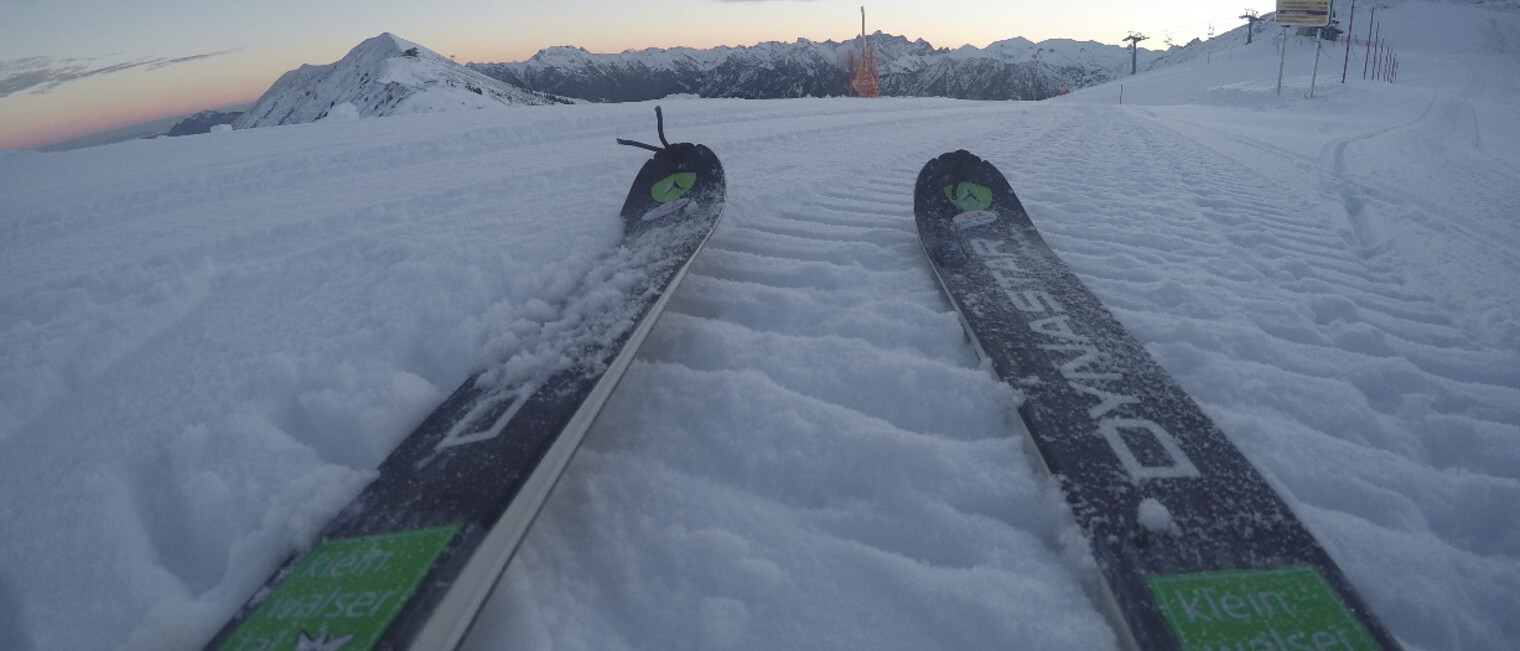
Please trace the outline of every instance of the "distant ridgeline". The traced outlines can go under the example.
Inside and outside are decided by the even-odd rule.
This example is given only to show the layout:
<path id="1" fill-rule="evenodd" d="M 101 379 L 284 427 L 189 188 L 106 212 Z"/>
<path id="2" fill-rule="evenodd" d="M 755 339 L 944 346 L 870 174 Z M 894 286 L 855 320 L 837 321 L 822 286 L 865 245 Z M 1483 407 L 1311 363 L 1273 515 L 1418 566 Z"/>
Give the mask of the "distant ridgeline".
<path id="1" fill-rule="evenodd" d="M 858 40 L 816 42 L 800 39 L 792 43 L 769 42 L 747 47 L 649 49 L 610 54 L 592 54 L 581 48 L 560 46 L 543 50 L 527 61 L 512 63 L 471 63 L 468 68 L 525 90 L 600 102 L 643 101 L 675 94 L 752 99 L 839 96 L 851 95 L 845 62 L 859 46 Z M 1112 80 L 1129 72 L 1130 56 L 1128 48 L 1088 41 L 1050 40 L 1036 44 L 1021 37 L 997 42 L 983 48 L 936 49 L 927 42 L 878 32 L 867 37 L 878 58 L 880 94 L 887 96 L 935 96 L 982 100 L 1036 100 Z M 1142 62 L 1155 61 L 1162 53 L 1142 50 Z"/>
<path id="2" fill-rule="evenodd" d="M 243 111 L 221 111 L 209 110 L 194 114 L 176 123 L 165 135 L 172 137 L 188 135 L 193 135 L 209 133 L 214 127 L 221 125 L 229 125 L 242 115 Z"/>
<path id="3" fill-rule="evenodd" d="M 649 49 L 597 55 L 580 48 L 565 46 L 544 49 L 525 62 L 461 64 L 387 32 L 360 43 L 339 61 L 323 65 L 303 65 L 282 75 L 250 109 L 240 115 L 203 113 L 176 125 L 172 135 L 203 133 L 222 123 L 237 129 L 304 123 L 330 118 L 369 117 L 510 105 L 538 105 L 583 101 L 606 102 L 641 101 L 676 95 L 756 99 L 842 96 L 850 95 L 848 64 L 859 52 L 861 40 L 813 42 L 802 38 L 792 43 L 770 42 L 741 47 Z M 1036 43 L 1018 37 L 981 47 L 935 48 L 926 42 L 878 32 L 866 37 L 878 61 L 880 94 L 887 96 L 934 96 L 981 100 L 1038 100 L 1115 79 L 1129 72 L 1130 51 L 1122 46 L 1054 39 Z M 1167 52 L 1140 50 L 1141 67 L 1161 65 L 1190 51 L 1193 44 Z"/>

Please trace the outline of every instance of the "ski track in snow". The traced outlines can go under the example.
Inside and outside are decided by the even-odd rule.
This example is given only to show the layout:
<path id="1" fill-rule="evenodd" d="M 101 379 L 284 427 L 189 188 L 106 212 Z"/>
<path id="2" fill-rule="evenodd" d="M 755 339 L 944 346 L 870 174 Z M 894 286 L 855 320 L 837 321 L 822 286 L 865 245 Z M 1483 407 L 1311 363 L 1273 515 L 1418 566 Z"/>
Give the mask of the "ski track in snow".
<path id="1" fill-rule="evenodd" d="M 1285 495 L 1387 624 L 1412 649 L 1506 649 L 1520 634 L 1520 525 L 1520 247 L 1513 221 L 1520 116 L 1485 96 L 1355 83 L 1310 102 L 1270 99 L 1246 86 L 1207 90 L 1201 104 L 1113 106 L 1108 88 L 1036 105 L 932 100 L 666 101 L 671 139 L 708 143 L 723 160 L 730 184 L 727 213 L 556 488 L 467 643 L 467 648 L 1036 648 L 1112 649 L 1115 637 L 1087 594 L 1093 571 L 1060 500 L 1008 431 L 1016 396 L 980 367 L 921 252 L 911 218 L 912 185 L 921 164 L 948 149 L 968 148 L 1004 170 L 1049 242 Z M 649 104 L 514 109 L 283 127 L 49 154 L 0 155 L 0 647 L 8 649 L 194 649 L 354 493 L 388 451 L 472 369 L 511 358 L 555 320 L 584 274 L 617 243 L 616 207 L 643 154 L 611 144 L 615 136 L 648 138 Z"/>

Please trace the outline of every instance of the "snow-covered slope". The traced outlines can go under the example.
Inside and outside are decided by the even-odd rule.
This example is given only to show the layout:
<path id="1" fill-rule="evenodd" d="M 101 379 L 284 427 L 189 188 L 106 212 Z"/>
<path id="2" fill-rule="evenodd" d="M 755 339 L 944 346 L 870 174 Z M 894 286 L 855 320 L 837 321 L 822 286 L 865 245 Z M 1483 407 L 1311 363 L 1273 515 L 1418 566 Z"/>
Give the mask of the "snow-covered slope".
<path id="1" fill-rule="evenodd" d="M 414 43 L 387 33 L 362 41 L 340 60 L 328 65 L 304 65 L 281 76 L 247 113 L 233 124 L 236 129 L 311 122 L 327 117 L 370 117 L 510 105 L 543 105 L 562 101 L 545 95 L 528 92 L 478 73 Z"/>
<path id="2" fill-rule="evenodd" d="M 664 103 L 670 137 L 712 145 L 729 171 L 730 209 L 514 559 L 466 648 L 711 649 L 1112 649 L 1115 638 L 1085 590 L 1092 573 L 1060 504 L 1008 430 L 1012 393 L 980 368 L 913 235 L 910 188 L 921 164 L 945 150 L 968 147 L 1005 170 L 1048 240 L 1291 501 L 1394 633 L 1413 651 L 1512 650 L 1520 628 L 1520 234 L 1513 219 L 1520 179 L 1520 90 L 1512 83 L 1520 12 L 1411 0 L 1378 9 L 1383 32 L 1401 50 L 1400 84 L 1322 78 L 1307 100 L 1314 44 L 1290 42 L 1283 96 L 1274 93 L 1278 62 L 1271 38 L 1043 103 L 989 103 L 940 99 L 674 100 Z M 0 152 L 0 642 L 4 650 L 193 650 L 363 483 L 390 448 L 474 368 L 511 359 L 547 323 L 587 269 L 618 246 L 617 208 L 645 153 L 612 144 L 615 137 L 649 137 L 651 104 L 515 107 L 216 133 L 56 153 Z"/>

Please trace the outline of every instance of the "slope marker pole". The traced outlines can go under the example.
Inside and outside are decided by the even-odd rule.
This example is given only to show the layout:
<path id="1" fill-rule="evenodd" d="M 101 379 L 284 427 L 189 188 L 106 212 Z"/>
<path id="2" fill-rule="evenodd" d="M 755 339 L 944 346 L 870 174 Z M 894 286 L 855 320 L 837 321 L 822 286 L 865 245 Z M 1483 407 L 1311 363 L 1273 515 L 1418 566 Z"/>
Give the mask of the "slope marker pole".
<path id="1" fill-rule="evenodd" d="M 1280 56 L 1279 73 L 1277 83 L 1276 94 L 1281 97 L 1286 50 L 1286 45 L 1288 37 L 1288 27 L 1283 25 L 1279 44 Z"/>
<path id="2" fill-rule="evenodd" d="M 1349 67 L 1349 55 L 1353 38 L 1353 33 L 1355 13 L 1355 0 L 1352 0 L 1351 5 L 1347 28 L 1345 31 L 1346 47 L 1345 58 L 1343 62 L 1343 73 L 1341 83 L 1346 83 L 1347 75 L 1347 71 Z"/>

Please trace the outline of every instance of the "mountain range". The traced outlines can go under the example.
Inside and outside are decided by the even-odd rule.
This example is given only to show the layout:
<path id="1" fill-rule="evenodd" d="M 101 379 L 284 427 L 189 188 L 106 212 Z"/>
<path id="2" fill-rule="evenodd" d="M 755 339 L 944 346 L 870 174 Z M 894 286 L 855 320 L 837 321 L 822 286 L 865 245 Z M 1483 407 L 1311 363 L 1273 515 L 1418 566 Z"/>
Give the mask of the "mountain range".
<path id="1" fill-rule="evenodd" d="M 743 47 L 647 49 L 597 55 L 577 47 L 563 46 L 544 49 L 526 61 L 511 63 L 471 63 L 467 67 L 520 88 L 599 102 L 642 101 L 674 94 L 757 99 L 850 95 L 849 63 L 865 45 L 873 49 L 878 63 L 881 94 L 891 96 L 937 96 L 985 100 L 1034 100 L 1107 81 L 1128 72 L 1132 56 L 1127 48 L 1094 42 L 1059 39 L 1035 43 L 1021 37 L 1000 41 L 981 49 L 969 45 L 956 49 L 936 48 L 924 40 L 880 33 L 843 42 L 800 39 L 792 43 L 769 42 Z M 1140 50 L 1148 64 L 1162 53 Z"/>
<path id="2" fill-rule="evenodd" d="M 677 95 L 758 99 L 842 96 L 850 94 L 850 67 L 865 46 L 874 50 L 882 96 L 935 96 L 980 100 L 1037 100 L 1109 81 L 1129 73 L 1132 65 L 1147 69 L 1200 56 L 1215 43 L 1197 41 L 1165 52 L 1062 39 L 1034 42 L 1016 37 L 980 47 L 936 48 L 925 41 L 880 32 L 847 41 L 764 42 L 753 46 L 630 50 L 614 54 L 598 54 L 573 46 L 550 47 L 521 62 L 461 64 L 389 32 L 363 41 L 340 60 L 327 65 L 304 65 L 281 76 L 253 107 L 230 123 L 236 129 L 310 122 L 331 117 L 368 117 L 509 105 L 642 101 Z M 206 116 L 196 116 L 194 124 L 176 128 L 175 133 L 202 133 L 210 127 Z"/>

